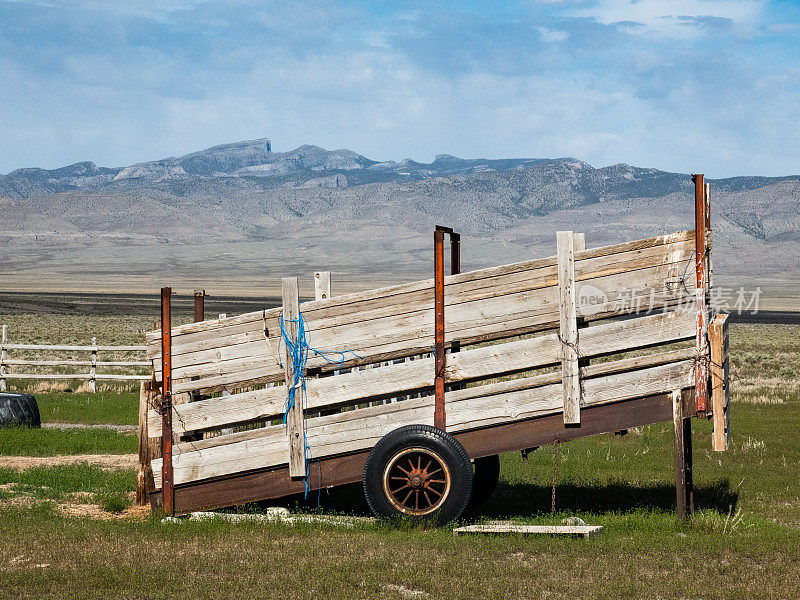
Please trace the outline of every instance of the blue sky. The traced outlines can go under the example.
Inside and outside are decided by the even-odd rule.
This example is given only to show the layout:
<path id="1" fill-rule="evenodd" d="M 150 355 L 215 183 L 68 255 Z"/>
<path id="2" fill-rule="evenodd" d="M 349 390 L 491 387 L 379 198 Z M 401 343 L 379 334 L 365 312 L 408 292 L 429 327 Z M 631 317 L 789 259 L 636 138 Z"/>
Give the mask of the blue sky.
<path id="1" fill-rule="evenodd" d="M 191 152 L 215 144 L 261 137 L 271 137 L 274 150 L 288 150 L 305 143 L 351 149 L 377 160 L 412 158 L 429 162 L 438 152 L 467 157 L 577 157 L 599 167 L 620 162 L 682 172 L 704 172 L 710 176 L 800 174 L 800 5 L 799 1 L 727 0 L 558 0 L 515 2 L 196 2 L 192 0 L 145 1 L 0 1 L 0 173 L 24 166 L 56 167 L 86 159 L 111 167 Z"/>

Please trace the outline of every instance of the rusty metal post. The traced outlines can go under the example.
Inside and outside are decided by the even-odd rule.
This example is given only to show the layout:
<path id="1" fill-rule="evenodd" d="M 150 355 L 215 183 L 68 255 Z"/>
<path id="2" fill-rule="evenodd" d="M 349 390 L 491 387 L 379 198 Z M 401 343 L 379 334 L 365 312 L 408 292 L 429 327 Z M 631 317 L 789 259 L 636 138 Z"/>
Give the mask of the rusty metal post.
<path id="1" fill-rule="evenodd" d="M 172 391 L 171 368 L 171 288 L 165 286 L 161 291 L 161 328 L 162 374 L 162 402 L 161 406 L 162 424 L 162 438 L 161 442 L 162 454 L 162 509 L 169 514 L 174 515 L 174 500 L 172 450 Z"/>
<path id="2" fill-rule="evenodd" d="M 696 342 L 697 357 L 695 367 L 695 388 L 696 408 L 698 413 L 706 413 L 708 405 L 708 381 L 709 375 L 706 337 L 708 322 L 707 292 L 705 263 L 706 259 L 706 224 L 707 226 L 704 178 L 704 174 L 694 174 L 692 178 L 695 188 L 695 253 L 697 325 Z"/>
<path id="3" fill-rule="evenodd" d="M 437 227 L 434 233 L 434 264 L 435 336 L 434 340 L 435 372 L 435 397 L 434 426 L 442 430 L 446 429 L 446 421 L 444 401 L 445 338 L 444 306 L 444 250 L 443 241 L 445 229 Z"/>
<path id="4" fill-rule="evenodd" d="M 435 397 L 434 426 L 445 431 L 446 425 L 446 419 L 444 402 L 445 386 L 444 378 L 445 366 L 444 271 L 444 234 L 449 234 L 451 246 L 451 276 L 460 273 L 460 235 L 451 228 L 440 226 L 436 226 L 434 234 L 434 264 L 435 336 L 434 340 L 435 372 Z M 454 341 L 451 347 L 451 351 L 456 352 L 460 350 L 458 342 Z"/>
<path id="5" fill-rule="evenodd" d="M 194 290 L 194 322 L 199 322 L 204 321 L 204 300 L 206 295 L 205 290 Z"/>

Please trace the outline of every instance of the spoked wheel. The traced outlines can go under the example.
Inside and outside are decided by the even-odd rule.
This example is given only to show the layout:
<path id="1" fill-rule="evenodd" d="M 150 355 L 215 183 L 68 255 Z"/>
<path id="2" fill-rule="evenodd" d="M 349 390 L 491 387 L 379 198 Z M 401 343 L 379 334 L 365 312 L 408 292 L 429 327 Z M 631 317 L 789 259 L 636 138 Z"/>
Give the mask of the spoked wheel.
<path id="1" fill-rule="evenodd" d="M 460 443 L 451 436 L 436 428 L 424 425 L 412 425 L 400 428 L 384 436 L 372 450 L 365 464 L 363 483 L 366 499 L 373 513 L 379 517 L 388 518 L 406 515 L 415 518 L 430 518 L 439 523 L 444 523 L 457 518 L 465 509 L 472 492 L 473 472 L 469 457 Z"/>
<path id="2" fill-rule="evenodd" d="M 426 515 L 436 510 L 447 497 L 451 483 L 451 476 L 445 461 L 435 452 L 426 448 L 408 448 L 397 453 L 387 464 L 383 478 L 384 491 L 394 507 L 403 513 L 415 515 Z"/>

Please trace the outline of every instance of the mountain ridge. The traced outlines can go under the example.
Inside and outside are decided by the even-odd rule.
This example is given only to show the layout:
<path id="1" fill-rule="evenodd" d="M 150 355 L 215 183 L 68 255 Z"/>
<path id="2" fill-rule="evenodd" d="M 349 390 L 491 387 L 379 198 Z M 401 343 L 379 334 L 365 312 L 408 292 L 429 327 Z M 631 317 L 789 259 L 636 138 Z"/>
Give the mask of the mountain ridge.
<path id="1" fill-rule="evenodd" d="M 432 162 L 373 160 L 350 150 L 306 145 L 284 152 L 272 152 L 270 139 L 263 138 L 220 145 L 197 152 L 120 167 L 104 167 L 85 161 L 53 169 L 23 168 L 0 177 L 0 223 L 8 241 L 0 252 L 0 276 L 5 281 L 35 280 L 44 272 L 93 280 L 152 272 L 228 274 L 240 278 L 259 277 L 258 268 L 317 268 L 326 263 L 351 277 L 382 277 L 400 281 L 427 275 L 430 231 L 436 224 L 451 225 L 475 241 L 474 251 L 465 239 L 464 267 L 481 267 L 552 253 L 553 233 L 560 228 L 586 232 L 588 245 L 593 246 L 685 229 L 693 226 L 693 186 L 689 175 L 621 164 L 597 168 L 575 158 L 465 159 L 440 153 Z M 779 177 L 737 177 L 711 181 L 716 264 L 722 277 L 800 280 L 800 176 Z"/>

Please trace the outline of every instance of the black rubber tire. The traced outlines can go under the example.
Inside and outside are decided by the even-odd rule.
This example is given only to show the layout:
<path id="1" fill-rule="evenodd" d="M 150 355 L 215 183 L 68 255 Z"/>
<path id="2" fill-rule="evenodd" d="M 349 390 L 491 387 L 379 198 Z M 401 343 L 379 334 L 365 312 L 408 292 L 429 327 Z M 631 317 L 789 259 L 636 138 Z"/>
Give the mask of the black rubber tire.
<path id="1" fill-rule="evenodd" d="M 41 426 L 40 416 L 37 403 L 34 396 L 27 394 L 22 394 L 0 393 L 0 427 L 11 426 L 20 426 L 36 428 Z"/>
<path id="2" fill-rule="evenodd" d="M 473 513 L 480 509 L 491 497 L 495 491 L 499 480 L 500 466 L 500 462 L 499 455 L 488 456 L 474 459 L 474 476 L 472 492 L 467 511 Z"/>
<path id="3" fill-rule="evenodd" d="M 384 436 L 374 447 L 368 457 L 364 468 L 363 483 L 364 494 L 371 510 L 376 517 L 385 519 L 400 518 L 406 515 L 414 520 L 429 520 L 441 525 L 457 519 L 465 511 L 472 493 L 473 479 L 473 471 L 469 456 L 461 444 L 453 437 L 437 428 L 425 425 L 409 425 L 397 429 Z M 394 505 L 384 489 L 383 481 L 384 473 L 392 460 L 402 451 L 414 448 L 422 448 L 433 452 L 444 461 L 450 476 L 449 487 L 440 505 L 432 512 L 423 516 L 418 516 L 404 512 Z"/>

